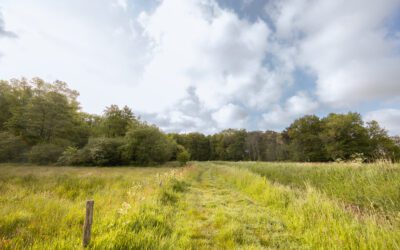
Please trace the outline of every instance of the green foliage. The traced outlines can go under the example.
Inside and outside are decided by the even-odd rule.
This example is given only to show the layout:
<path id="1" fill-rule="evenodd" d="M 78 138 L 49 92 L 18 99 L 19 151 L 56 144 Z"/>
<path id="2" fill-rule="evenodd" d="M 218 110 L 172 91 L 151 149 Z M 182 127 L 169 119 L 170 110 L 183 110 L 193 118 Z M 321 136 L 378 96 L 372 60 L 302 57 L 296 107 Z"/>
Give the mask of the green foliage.
<path id="1" fill-rule="evenodd" d="M 80 115 L 84 125 L 88 131 L 89 132 L 89 136 L 95 138 L 102 137 L 106 136 L 103 133 L 103 129 L 101 125 L 102 125 L 103 117 L 99 115 L 84 113 L 85 112 L 81 112 Z"/>
<path id="2" fill-rule="evenodd" d="M 200 133 L 190 133 L 188 134 L 174 134 L 172 135 L 178 144 L 183 146 L 190 154 L 191 160 L 198 161 L 202 161 L 209 160 L 210 156 L 210 145 L 209 138 L 204 135 Z"/>
<path id="3" fill-rule="evenodd" d="M 177 160 L 180 164 L 182 166 L 186 165 L 188 161 L 189 161 L 191 156 L 190 157 L 190 153 L 187 150 L 183 148 L 183 149 L 178 152 L 177 156 Z"/>
<path id="4" fill-rule="evenodd" d="M 221 132 L 212 136 L 211 142 L 213 154 L 213 159 L 228 160 L 237 161 L 244 160 L 246 156 L 245 157 L 246 134 L 246 130 L 239 130 L 229 129 Z"/>
<path id="5" fill-rule="evenodd" d="M 116 105 L 111 105 L 105 109 L 102 119 L 101 124 L 101 131 L 104 136 L 109 137 L 124 137 L 129 128 L 133 124 L 139 124 L 135 117 L 132 111 L 129 107 L 125 106 L 121 109 Z"/>
<path id="6" fill-rule="evenodd" d="M 75 166 L 87 163 L 88 161 L 83 160 L 79 157 L 80 155 L 80 151 L 75 147 L 67 147 L 59 158 L 57 162 L 58 165 L 69 166 Z"/>
<path id="7" fill-rule="evenodd" d="M 367 123 L 367 128 L 369 139 L 369 154 L 368 156 L 370 160 L 383 159 L 394 161 L 398 161 L 400 158 L 400 147 L 388 136 L 387 131 L 379 126 L 378 122 L 372 121 Z"/>
<path id="8" fill-rule="evenodd" d="M 369 122 L 365 127 L 359 113 L 349 113 L 347 114 L 331 114 L 321 120 L 315 116 L 305 116 L 292 123 L 283 133 L 287 135 L 288 139 L 288 147 L 290 155 L 290 159 L 294 161 L 310 161 L 314 162 L 332 160 L 354 160 L 355 156 L 363 155 L 363 161 L 374 161 L 378 159 L 385 159 L 395 161 L 399 159 L 400 148 L 390 139 L 385 130 L 380 128 L 376 121 Z"/>
<path id="9" fill-rule="evenodd" d="M 321 137 L 325 145 L 328 159 L 334 160 L 338 158 L 348 160 L 354 153 L 367 153 L 369 149 L 368 133 L 367 129 L 363 126 L 363 122 L 359 113 L 350 113 L 346 114 L 331 114 L 323 119 L 324 127 Z"/>
<path id="10" fill-rule="evenodd" d="M 15 95 L 13 95 L 12 88 L 8 83 L 7 81 L 1 81 L 0 79 L 0 131 L 4 130 L 6 129 L 5 124 L 11 117 L 12 115 L 11 111 L 16 102 L 15 97 Z"/>
<path id="11" fill-rule="evenodd" d="M 351 161 L 356 156 L 361 156 L 366 163 L 381 159 L 392 161 L 400 161 L 400 148 L 374 120 L 365 125 L 359 113 L 331 114 L 321 119 L 314 115 L 301 117 L 293 122 L 287 129 L 280 133 L 272 131 L 252 131 L 228 129 L 212 135 L 197 133 L 166 135 L 155 126 L 150 126 L 136 118 L 131 109 L 126 106 L 121 108 L 116 105 L 111 105 L 105 109 L 103 115 L 94 115 L 81 112 L 77 98 L 79 94 L 60 81 L 48 83 L 39 78 L 28 80 L 24 78 L 0 82 L 0 129 L 2 142 L 0 142 L 0 161 L 25 161 L 24 152 L 30 147 L 37 145 L 55 145 L 50 148 L 70 148 L 60 157 L 59 165 L 99 165 L 103 166 L 128 164 L 133 161 L 139 164 L 159 164 L 169 160 L 177 160 L 186 158 L 188 154 L 179 155 L 178 145 L 182 146 L 188 151 L 191 160 L 205 161 L 210 160 L 241 161 L 245 160 L 260 161 L 295 161 L 310 162 L 333 161 Z M 55 162 L 53 157 L 49 162 Z"/>
<path id="12" fill-rule="evenodd" d="M 121 149 L 124 144 L 124 140 L 121 138 L 97 138 L 89 141 L 88 145 L 83 149 L 84 153 L 86 151 L 89 155 L 91 165 L 102 166 L 110 166 L 122 164 L 123 162 Z"/>
<path id="13" fill-rule="evenodd" d="M 246 131 L 244 130 L 233 130 L 229 129 L 231 130 L 226 130 L 222 132 L 223 137 L 222 142 L 224 146 L 225 144 L 226 149 L 225 154 L 225 159 L 227 160 L 231 160 L 235 161 L 244 160 L 245 158 L 245 147 Z"/>
<path id="14" fill-rule="evenodd" d="M 173 140 L 169 137 L 160 131 L 157 127 L 145 125 L 139 125 L 131 128 L 128 132 L 126 136 L 125 156 L 126 158 L 139 164 L 144 164 L 163 163 L 171 159 L 174 150 L 175 144 Z"/>
<path id="15" fill-rule="evenodd" d="M 267 131 L 263 132 L 259 131 L 254 131 L 252 132 L 247 132 L 245 146 L 246 160 L 261 161 L 275 161 L 284 160 L 288 159 L 287 152 L 286 142 L 284 139 L 284 132 L 283 134 L 272 131 Z"/>
<path id="16" fill-rule="evenodd" d="M 126 162 L 123 158 L 122 150 L 124 143 L 124 138 L 92 138 L 87 145 L 83 148 L 79 150 L 73 147 L 68 147 L 63 153 L 57 164 L 63 165 L 84 166 L 82 165 L 99 166 L 113 166 L 125 164 Z"/>
<path id="17" fill-rule="evenodd" d="M 20 136 L 32 144 L 43 143 L 54 143 L 58 138 L 76 145 L 85 145 L 88 135 L 83 127 L 83 123 L 78 114 L 78 104 L 76 100 L 78 94 L 67 88 L 66 84 L 61 82 L 57 82 L 49 84 L 38 78 L 33 78 L 29 86 L 23 81 L 16 85 L 17 95 L 20 103 L 15 105 L 11 112 L 12 116 L 6 123 L 7 127 L 15 134 Z M 20 84 L 24 87 L 20 90 Z"/>
<path id="18" fill-rule="evenodd" d="M 20 162 L 25 160 L 25 154 L 29 151 L 29 147 L 26 142 L 19 137 L 7 132 L 0 132 L 0 162 Z"/>
<path id="19" fill-rule="evenodd" d="M 28 154 L 28 156 L 29 162 L 42 165 L 53 163 L 56 163 L 62 154 L 64 150 L 64 148 L 54 144 L 46 143 L 42 143 L 36 145 L 32 147 Z"/>
<path id="20" fill-rule="evenodd" d="M 287 129 L 287 133 L 290 140 L 289 146 L 291 155 L 291 159 L 295 161 L 326 161 L 326 154 L 324 144 L 320 136 L 324 128 L 323 124 L 317 116 L 311 115 L 313 116 L 305 116 L 294 121 Z"/>

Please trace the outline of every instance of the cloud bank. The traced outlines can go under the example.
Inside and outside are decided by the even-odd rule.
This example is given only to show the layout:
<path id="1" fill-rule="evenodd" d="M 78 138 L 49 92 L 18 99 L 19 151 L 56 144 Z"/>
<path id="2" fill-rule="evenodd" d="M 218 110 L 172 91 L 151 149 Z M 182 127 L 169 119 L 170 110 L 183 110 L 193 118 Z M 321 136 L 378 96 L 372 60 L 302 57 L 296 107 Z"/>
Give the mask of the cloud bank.
<path id="1" fill-rule="evenodd" d="M 400 74 L 399 37 L 391 32 L 385 25 L 389 17 L 399 11 L 399 1 L 395 0 L 375 1 L 368 1 L 354 0 L 350 1 L 298 0 L 273 1 L 265 10 L 271 14 L 276 30 L 276 36 L 279 41 L 289 42 L 289 47 L 296 48 L 297 53 L 294 59 L 298 65 L 309 69 L 317 78 L 317 88 L 316 93 L 320 101 L 335 106 L 347 106 L 362 101 L 370 101 L 371 99 L 396 97 L 400 91 L 400 85 L 398 81 Z"/>

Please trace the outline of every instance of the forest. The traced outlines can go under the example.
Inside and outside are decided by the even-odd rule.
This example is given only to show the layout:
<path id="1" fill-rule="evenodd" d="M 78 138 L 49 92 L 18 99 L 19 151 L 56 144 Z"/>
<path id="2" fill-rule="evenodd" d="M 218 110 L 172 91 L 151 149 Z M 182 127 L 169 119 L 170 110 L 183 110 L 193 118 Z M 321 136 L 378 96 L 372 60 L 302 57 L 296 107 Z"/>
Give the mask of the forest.
<path id="1" fill-rule="evenodd" d="M 102 115 L 89 114 L 82 111 L 78 99 L 79 93 L 69 88 L 65 82 L 59 81 L 49 83 L 39 78 L 0 80 L 0 162 L 30 163 L 43 165 L 50 164 L 80 166 L 152 165 L 177 160 L 183 164 L 190 160 L 195 161 L 280 161 L 313 162 L 350 161 L 373 162 L 381 159 L 395 162 L 400 159 L 399 137 L 390 137 L 385 129 L 381 127 L 376 121 L 364 122 L 360 114 L 352 112 L 341 114 L 332 113 L 322 118 L 315 115 L 307 115 L 297 119 L 281 132 L 272 131 L 267 128 L 263 131 L 247 131 L 243 129 L 227 129 L 215 134 L 207 135 L 198 132 L 188 133 L 165 133 L 155 125 L 143 121 L 128 107 L 119 107 L 115 105 L 106 106 Z"/>

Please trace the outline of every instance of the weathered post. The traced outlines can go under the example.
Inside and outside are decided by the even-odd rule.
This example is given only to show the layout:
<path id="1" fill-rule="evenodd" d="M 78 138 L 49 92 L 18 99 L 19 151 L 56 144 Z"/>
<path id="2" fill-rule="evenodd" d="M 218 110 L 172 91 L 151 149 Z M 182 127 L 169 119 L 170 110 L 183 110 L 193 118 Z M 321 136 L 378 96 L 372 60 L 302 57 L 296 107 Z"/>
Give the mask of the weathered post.
<path id="1" fill-rule="evenodd" d="M 93 200 L 89 200 L 87 201 L 86 202 L 86 212 L 84 224 L 83 229 L 83 247 L 85 247 L 88 245 L 89 245 L 91 237 L 91 229 L 93 221 L 93 214 L 94 202 Z"/>

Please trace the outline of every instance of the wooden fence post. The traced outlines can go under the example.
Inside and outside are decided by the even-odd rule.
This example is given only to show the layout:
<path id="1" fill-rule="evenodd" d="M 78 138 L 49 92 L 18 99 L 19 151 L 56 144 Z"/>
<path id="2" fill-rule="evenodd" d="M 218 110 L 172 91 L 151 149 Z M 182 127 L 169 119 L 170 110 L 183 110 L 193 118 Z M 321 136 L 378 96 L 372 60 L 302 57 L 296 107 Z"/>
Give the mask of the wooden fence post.
<path id="1" fill-rule="evenodd" d="M 86 202 L 86 212 L 84 224 L 83 229 L 83 247 L 85 247 L 88 245 L 89 245 L 91 237 L 91 229 L 93 221 L 93 214 L 94 202 L 93 200 L 89 200 L 87 201 Z"/>

